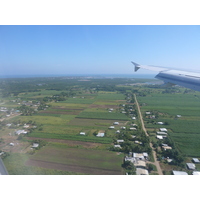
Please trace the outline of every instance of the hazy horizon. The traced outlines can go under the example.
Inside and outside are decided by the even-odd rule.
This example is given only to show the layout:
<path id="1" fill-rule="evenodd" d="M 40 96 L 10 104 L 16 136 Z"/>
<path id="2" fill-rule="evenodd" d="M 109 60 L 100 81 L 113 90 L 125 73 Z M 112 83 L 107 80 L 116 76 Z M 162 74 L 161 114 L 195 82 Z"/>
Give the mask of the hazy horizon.
<path id="1" fill-rule="evenodd" d="M 0 74 L 4 76 L 17 75 L 54 74 L 54 75 L 67 74 L 135 74 L 133 65 L 131 61 L 141 64 L 176 68 L 183 69 L 197 70 L 200 65 L 199 50 L 200 52 L 200 26 L 188 26 L 136 25 L 53 25 L 29 25 L 8 26 L 0 25 Z M 152 72 L 140 69 L 137 74 L 152 74 Z"/>

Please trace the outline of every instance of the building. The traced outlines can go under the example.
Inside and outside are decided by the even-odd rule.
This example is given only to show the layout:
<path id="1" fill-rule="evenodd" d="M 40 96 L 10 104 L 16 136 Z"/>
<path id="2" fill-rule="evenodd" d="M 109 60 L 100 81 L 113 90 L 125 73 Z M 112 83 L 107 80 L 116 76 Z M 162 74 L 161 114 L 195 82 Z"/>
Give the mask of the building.
<path id="1" fill-rule="evenodd" d="M 80 135 L 85 135 L 85 132 L 80 132 Z"/>
<path id="2" fill-rule="evenodd" d="M 100 133 L 100 132 L 95 136 L 100 137 L 104 137 L 105 135 L 105 133 Z"/>
<path id="3" fill-rule="evenodd" d="M 167 133 L 165 132 L 157 132 L 158 135 L 167 135 Z"/>
<path id="4" fill-rule="evenodd" d="M 158 125 L 163 125 L 165 123 L 161 122 L 157 122 Z"/>
<path id="5" fill-rule="evenodd" d="M 140 168 L 136 168 L 136 175 L 149 175 L 148 170 Z"/>
<path id="6" fill-rule="evenodd" d="M 160 131 L 163 132 L 167 132 L 167 129 L 165 128 L 160 128 Z"/>
<path id="7" fill-rule="evenodd" d="M 109 129 L 114 129 L 115 127 L 114 126 L 110 126 Z"/>
<path id="8" fill-rule="evenodd" d="M 27 134 L 27 131 L 23 130 L 18 130 L 14 133 L 17 135 L 23 134 Z"/>
<path id="9" fill-rule="evenodd" d="M 191 160 L 195 163 L 200 163 L 199 159 L 198 158 L 194 158 Z"/>
<path id="10" fill-rule="evenodd" d="M 130 130 L 138 130 L 134 127 L 131 127 Z"/>
<path id="11" fill-rule="evenodd" d="M 195 164 L 191 163 L 186 163 L 186 164 L 188 168 L 188 169 L 193 170 L 195 170 L 196 167 Z"/>
<path id="12" fill-rule="evenodd" d="M 157 135 L 157 137 L 156 135 L 157 139 L 163 139 L 163 136 L 161 136 Z"/>
<path id="13" fill-rule="evenodd" d="M 114 122 L 113 125 L 119 125 L 119 122 Z"/>
<path id="14" fill-rule="evenodd" d="M 200 175 L 200 171 L 193 171 L 193 175 Z"/>
<path id="15" fill-rule="evenodd" d="M 117 130 L 116 133 L 120 133 L 120 130 Z"/>
<path id="16" fill-rule="evenodd" d="M 135 159 L 134 165 L 136 168 L 140 168 L 145 169 L 146 167 L 146 162 L 142 160 L 137 160 Z"/>
<path id="17" fill-rule="evenodd" d="M 182 171 L 172 171 L 173 175 L 188 175 L 186 172 Z"/>
<path id="18" fill-rule="evenodd" d="M 40 146 L 39 145 L 38 143 L 33 143 L 32 148 L 36 148 Z"/>
<path id="19" fill-rule="evenodd" d="M 148 160 L 148 155 L 145 151 L 144 153 L 133 153 L 133 158 L 135 158 L 137 160 Z"/>
<path id="20" fill-rule="evenodd" d="M 121 148 L 121 146 L 119 145 L 114 145 L 115 148 Z"/>
<path id="21" fill-rule="evenodd" d="M 117 140 L 118 143 L 120 143 L 124 142 L 124 140 Z"/>

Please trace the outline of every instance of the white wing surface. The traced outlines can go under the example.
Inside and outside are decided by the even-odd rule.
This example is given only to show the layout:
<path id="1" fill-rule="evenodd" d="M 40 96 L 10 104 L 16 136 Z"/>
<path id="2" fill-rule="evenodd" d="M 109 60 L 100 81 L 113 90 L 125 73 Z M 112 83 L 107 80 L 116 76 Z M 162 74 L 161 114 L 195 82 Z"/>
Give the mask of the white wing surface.
<path id="1" fill-rule="evenodd" d="M 135 70 L 136 72 L 139 68 L 160 72 L 154 77 L 157 78 L 164 81 L 164 82 L 168 84 L 168 83 L 182 86 L 188 88 L 198 91 L 200 91 L 200 73 L 196 73 L 192 72 L 175 70 L 166 68 L 152 66 L 144 65 L 140 65 L 134 62 L 131 63 L 135 66 Z"/>

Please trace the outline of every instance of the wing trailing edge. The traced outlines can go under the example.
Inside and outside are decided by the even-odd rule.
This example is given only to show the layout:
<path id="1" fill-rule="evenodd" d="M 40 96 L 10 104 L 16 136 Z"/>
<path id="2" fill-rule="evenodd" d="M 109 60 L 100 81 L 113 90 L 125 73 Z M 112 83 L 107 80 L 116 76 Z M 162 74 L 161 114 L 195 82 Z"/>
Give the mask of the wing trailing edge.
<path id="1" fill-rule="evenodd" d="M 157 71 L 159 73 L 154 77 L 163 81 L 164 81 L 165 84 L 170 85 L 179 85 L 188 88 L 198 91 L 200 91 L 200 73 L 189 72 L 187 71 L 183 71 L 171 69 L 160 67 L 144 65 L 141 65 L 134 62 L 131 63 L 135 66 L 135 71 L 136 71 L 141 68 L 153 71 Z"/>

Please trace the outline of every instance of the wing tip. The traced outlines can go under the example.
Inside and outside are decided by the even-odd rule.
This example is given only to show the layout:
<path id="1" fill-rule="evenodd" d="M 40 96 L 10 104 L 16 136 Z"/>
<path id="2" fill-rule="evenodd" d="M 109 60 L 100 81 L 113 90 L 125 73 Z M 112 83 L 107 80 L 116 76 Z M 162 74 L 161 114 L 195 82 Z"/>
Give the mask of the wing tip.
<path id="1" fill-rule="evenodd" d="M 139 67 L 140 65 L 132 61 L 131 62 L 135 67 L 135 72 L 139 69 L 141 68 Z"/>

